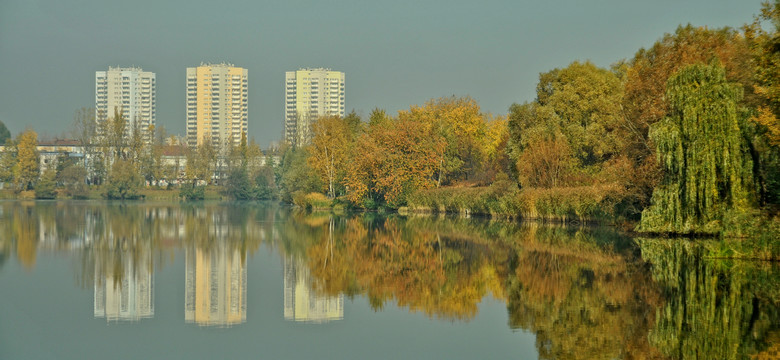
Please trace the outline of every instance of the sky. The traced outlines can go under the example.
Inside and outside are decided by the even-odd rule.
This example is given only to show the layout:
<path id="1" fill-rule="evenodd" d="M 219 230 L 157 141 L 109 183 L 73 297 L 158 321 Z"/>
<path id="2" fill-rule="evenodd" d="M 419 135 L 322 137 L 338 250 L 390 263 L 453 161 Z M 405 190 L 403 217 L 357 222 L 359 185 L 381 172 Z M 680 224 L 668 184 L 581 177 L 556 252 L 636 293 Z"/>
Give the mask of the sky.
<path id="1" fill-rule="evenodd" d="M 449 96 L 472 96 L 485 112 L 503 116 L 511 104 L 534 100 L 538 74 L 586 59 L 603 68 L 634 55 L 637 50 L 648 47 L 682 23 L 715 28 L 726 26 L 737 28 L 750 21 L 759 12 L 761 0 L 557 0 L 541 1 L 519 0 L 404 0 L 382 1 L 358 0 L 298 0 L 276 1 L 255 0 L 187 1 L 142 0 L 124 1 L 94 0 L 0 0 L 0 118 L 14 135 L 30 127 L 42 137 L 66 136 L 72 127 L 74 110 L 84 107 L 94 107 L 95 71 L 107 70 L 109 66 L 136 66 L 157 74 L 157 122 L 174 134 L 185 135 L 185 70 L 205 62 L 227 62 L 249 69 L 249 133 L 263 148 L 281 138 L 283 127 L 283 73 L 305 67 L 326 67 L 346 73 L 346 108 L 366 117 L 377 106 L 392 114 L 432 99 Z"/>

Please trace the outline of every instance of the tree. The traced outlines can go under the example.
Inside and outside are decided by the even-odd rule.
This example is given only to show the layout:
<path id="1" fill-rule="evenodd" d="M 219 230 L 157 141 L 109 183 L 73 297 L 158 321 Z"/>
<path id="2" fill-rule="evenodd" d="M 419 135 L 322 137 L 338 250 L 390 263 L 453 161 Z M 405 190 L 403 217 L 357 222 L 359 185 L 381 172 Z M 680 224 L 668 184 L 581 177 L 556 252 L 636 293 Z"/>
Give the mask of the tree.
<path id="1" fill-rule="evenodd" d="M 140 155 L 140 172 L 143 177 L 150 185 L 157 183 L 159 186 L 159 181 L 166 177 L 166 170 L 162 159 L 163 151 L 166 146 L 165 142 L 167 138 L 167 134 L 164 127 L 157 127 L 150 125 L 147 133 L 152 140 L 150 146 L 145 146 L 145 150 Z"/>
<path id="2" fill-rule="evenodd" d="M 350 130 L 346 121 L 337 116 L 325 116 L 320 118 L 312 124 L 312 129 L 313 135 L 309 152 L 308 163 L 319 175 L 323 183 L 327 185 L 327 194 L 332 200 L 336 195 L 336 186 L 343 177 L 347 161 L 348 147 L 350 143 Z"/>
<path id="3" fill-rule="evenodd" d="M 45 171 L 38 182 L 35 187 L 35 199 L 56 199 L 56 170 L 51 168 Z"/>
<path id="4" fill-rule="evenodd" d="M 627 121 L 624 129 L 630 145 L 629 150 L 630 157 L 640 164 L 647 157 L 652 158 L 654 147 L 649 141 L 649 127 L 667 116 L 669 105 L 665 97 L 667 80 L 680 69 L 688 65 L 707 62 L 716 57 L 726 69 L 726 76 L 729 81 L 738 82 L 745 92 L 747 103 L 753 99 L 751 82 L 750 55 L 745 37 L 732 28 L 711 29 L 687 25 L 678 27 L 673 34 L 666 34 L 649 49 L 640 49 L 626 65 L 625 74 L 625 96 L 622 101 Z"/>
<path id="5" fill-rule="evenodd" d="M 548 139 L 539 139 L 528 146 L 517 161 L 517 168 L 520 175 L 520 182 L 525 185 L 531 187 L 552 188 L 566 185 L 571 173 L 573 161 L 568 143 L 562 135 L 557 134 Z"/>
<path id="6" fill-rule="evenodd" d="M 565 68 L 553 70 L 540 75 L 536 101 L 520 105 L 515 103 L 510 107 L 509 122 L 509 143 L 507 147 L 510 156 L 517 166 L 521 186 L 557 186 L 590 185 L 595 182 L 598 174 L 603 171 L 607 162 L 619 156 L 625 146 L 619 128 L 624 121 L 620 105 L 623 94 L 622 83 L 614 72 L 597 67 L 589 62 L 574 62 Z M 548 166 L 541 165 L 549 160 Z M 554 154 L 549 151 L 562 151 Z"/>
<path id="7" fill-rule="evenodd" d="M 185 173 L 187 178 L 191 181 L 193 186 L 195 186 L 198 180 L 210 181 L 214 173 L 213 167 L 217 157 L 216 149 L 214 147 L 209 138 L 205 137 L 201 145 L 194 149 L 191 148 L 187 149 L 186 156 L 187 160 L 185 166 Z"/>
<path id="8" fill-rule="evenodd" d="M 407 117 L 400 117 L 388 126 L 381 126 L 372 133 L 374 144 L 379 146 L 374 153 L 377 162 L 376 171 L 375 187 L 378 192 L 383 195 L 385 201 L 393 206 L 400 206 L 406 204 L 406 197 L 417 190 L 435 187 L 440 179 L 437 174 L 441 169 L 442 154 L 444 154 L 447 143 L 442 137 L 436 136 L 429 124 Z"/>
<path id="9" fill-rule="evenodd" d="M 280 192 L 283 201 L 291 203 L 294 195 L 302 193 L 304 194 L 322 189 L 322 182 L 315 172 L 309 167 L 307 159 L 309 158 L 308 147 L 300 147 L 290 146 L 283 150 L 281 157 L 281 162 L 277 169 L 276 177 Z"/>
<path id="10" fill-rule="evenodd" d="M 23 132 L 18 136 L 16 141 L 17 145 L 17 163 L 14 169 L 14 176 L 21 190 L 28 190 L 32 189 L 35 182 L 38 178 L 39 174 L 39 154 L 37 150 L 37 133 L 29 129 Z"/>
<path id="11" fill-rule="evenodd" d="M 486 174 L 484 180 L 489 183 L 494 181 L 498 173 L 510 173 L 512 166 L 510 164 L 510 160 L 507 149 L 509 137 L 509 132 L 507 118 L 503 116 L 493 117 L 488 118 L 486 133 L 482 151 L 485 157 L 485 166 Z"/>
<path id="12" fill-rule="evenodd" d="M 97 125 L 94 108 L 87 108 L 85 107 L 75 111 L 72 129 L 72 137 L 77 140 L 82 149 L 84 155 L 83 162 L 84 167 L 90 171 L 87 171 L 100 179 L 104 175 L 102 171 L 102 162 L 96 155 L 95 149 L 97 133 Z M 94 181 L 99 183 L 101 181 Z"/>
<path id="13" fill-rule="evenodd" d="M 17 149 L 16 144 L 12 139 L 8 139 L 5 143 L 4 151 L 0 155 L 0 181 L 6 183 L 12 183 L 14 180 L 14 170 L 16 166 L 17 162 Z"/>
<path id="14" fill-rule="evenodd" d="M 229 172 L 224 191 L 227 195 L 237 200 L 248 200 L 253 199 L 252 185 L 245 169 L 235 168 Z"/>
<path id="15" fill-rule="evenodd" d="M 7 140 L 11 139 L 11 134 L 10 132 L 2 121 L 0 121 L 0 143 L 6 143 Z"/>
<path id="16" fill-rule="evenodd" d="M 757 177 L 761 193 L 761 203 L 780 204 L 780 29 L 780 0 L 773 3 L 767 2 L 763 3 L 760 15 L 755 17 L 753 23 L 745 26 L 745 37 L 752 51 L 752 58 L 754 66 L 754 90 L 758 101 L 757 110 L 750 120 L 757 125 L 756 133 L 752 141 L 754 149 L 754 160 L 758 165 Z M 773 27 L 767 31 L 761 26 L 765 22 L 769 22 Z"/>
<path id="17" fill-rule="evenodd" d="M 74 198 L 83 199 L 87 198 L 89 192 L 85 180 L 87 176 L 87 172 L 83 165 L 74 163 L 61 170 L 57 175 L 57 181 L 63 185 L 66 194 Z"/>
<path id="18" fill-rule="evenodd" d="M 439 155 L 439 163 L 436 176 L 436 186 L 462 180 L 466 180 L 480 173 L 484 156 L 481 151 L 486 129 L 486 123 L 475 100 L 469 97 L 458 98 L 453 96 L 429 101 L 423 106 L 413 106 L 407 111 L 399 111 L 399 118 L 408 118 L 426 125 L 430 130 L 432 136 L 440 137 L 445 140 L 446 146 Z"/>
<path id="19" fill-rule="evenodd" d="M 727 82 L 725 69 L 717 62 L 710 65 L 697 64 L 684 67 L 668 80 L 666 98 L 671 109 L 668 116 L 651 127 L 651 138 L 655 143 L 659 161 L 664 171 L 664 180 L 653 192 L 652 205 L 643 211 L 639 230 L 647 232 L 680 233 L 715 233 L 720 231 L 720 221 L 725 212 L 732 209 L 740 210 L 753 205 L 752 178 L 753 165 L 740 123 L 739 103 L 742 97 L 742 89 L 739 84 Z"/>
<path id="20" fill-rule="evenodd" d="M 138 192 L 143 180 L 130 161 L 122 159 L 115 160 L 108 178 L 104 186 L 104 196 L 108 199 L 118 199 L 122 200 L 129 199 L 136 199 L 140 196 Z"/>

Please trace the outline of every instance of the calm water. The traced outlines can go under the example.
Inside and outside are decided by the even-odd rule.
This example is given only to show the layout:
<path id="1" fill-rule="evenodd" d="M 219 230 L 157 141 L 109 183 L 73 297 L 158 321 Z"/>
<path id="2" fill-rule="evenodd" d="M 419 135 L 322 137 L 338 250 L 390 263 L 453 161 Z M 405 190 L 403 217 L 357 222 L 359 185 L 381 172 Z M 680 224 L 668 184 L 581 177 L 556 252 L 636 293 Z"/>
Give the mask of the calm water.
<path id="1" fill-rule="evenodd" d="M 732 262 L 703 259 L 701 244 L 659 239 L 627 239 L 608 229 L 535 225 L 457 218 L 308 214 L 273 205 L 211 203 L 191 205 L 160 203 L 43 202 L 0 202 L 0 359 L 169 358 L 302 358 L 571 359 L 766 359 L 780 356 L 780 269 L 770 263 Z"/>

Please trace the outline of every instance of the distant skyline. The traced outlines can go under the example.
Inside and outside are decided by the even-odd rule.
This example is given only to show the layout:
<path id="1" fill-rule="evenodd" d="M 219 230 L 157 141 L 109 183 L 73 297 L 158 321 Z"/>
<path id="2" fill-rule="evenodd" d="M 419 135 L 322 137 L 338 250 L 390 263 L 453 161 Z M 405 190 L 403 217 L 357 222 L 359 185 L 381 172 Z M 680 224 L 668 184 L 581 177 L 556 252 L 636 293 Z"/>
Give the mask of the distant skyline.
<path id="1" fill-rule="evenodd" d="M 332 2 L 297 0 L 278 2 L 233 1 L 209 2 L 135 0 L 131 2 L 84 0 L 63 1 L 43 0 L 1 0 L 0 11 L 0 117 L 14 136 L 29 126 L 43 136 L 60 136 L 70 129 L 75 109 L 94 106 L 94 73 L 112 66 L 140 67 L 157 75 L 157 124 L 165 126 L 170 133 L 185 135 L 186 68 L 209 62 L 228 62 L 249 70 L 249 134 L 265 147 L 283 137 L 285 72 L 307 67 L 326 67 L 344 72 L 349 81 L 346 90 L 346 109 L 366 117 L 375 106 L 392 114 L 430 99 L 453 95 L 473 97 L 486 113 L 505 114 L 512 103 L 533 100 L 539 73 L 587 59 L 604 68 L 639 51 L 682 25 L 739 28 L 760 11 L 760 0 L 688 0 L 632 1 L 618 0 L 537 2 L 533 1 L 448 1 L 404 0 L 377 2 L 351 0 Z"/>

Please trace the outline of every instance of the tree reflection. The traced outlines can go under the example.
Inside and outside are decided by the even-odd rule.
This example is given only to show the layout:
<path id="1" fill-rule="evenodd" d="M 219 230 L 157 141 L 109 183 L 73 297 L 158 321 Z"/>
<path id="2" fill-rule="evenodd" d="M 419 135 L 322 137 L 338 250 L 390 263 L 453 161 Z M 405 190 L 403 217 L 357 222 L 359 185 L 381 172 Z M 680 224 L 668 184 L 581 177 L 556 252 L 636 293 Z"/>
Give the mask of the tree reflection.
<path id="1" fill-rule="evenodd" d="M 777 350 L 777 335 L 780 328 L 780 269 L 775 265 L 757 262 L 737 262 L 709 259 L 704 258 L 707 243 L 664 239 L 639 239 L 643 258 L 653 263 L 652 275 L 665 292 L 666 303 L 656 311 L 656 323 L 649 335 L 651 342 L 666 354 L 676 358 L 698 358 L 743 359 L 758 353 L 758 359 Z"/>
<path id="2" fill-rule="evenodd" d="M 571 228 L 532 225 L 524 226 L 524 233 L 518 240 L 516 266 L 509 282 L 507 305 L 510 317 L 510 327 L 527 329 L 535 333 L 540 359 L 629 359 L 656 358 L 660 355 L 649 346 L 646 335 L 652 320 L 651 314 L 654 305 L 659 302 L 659 294 L 655 291 L 640 262 L 634 261 L 628 248 L 631 239 L 619 237 L 612 233 L 589 228 Z"/>
<path id="3" fill-rule="evenodd" d="M 452 319 L 471 319 L 476 315 L 477 305 L 490 289 L 500 288 L 493 283 L 498 282 L 492 255 L 496 251 L 486 244 L 454 234 L 423 228 L 399 218 L 376 219 L 369 217 L 358 217 L 348 218 L 331 216 L 322 225 L 316 241 L 307 249 L 311 274 L 322 280 L 318 290 L 328 294 L 346 293 L 350 295 L 365 293 L 374 308 L 379 310 L 389 301 L 394 301 L 400 306 L 424 313 L 432 317 Z"/>

